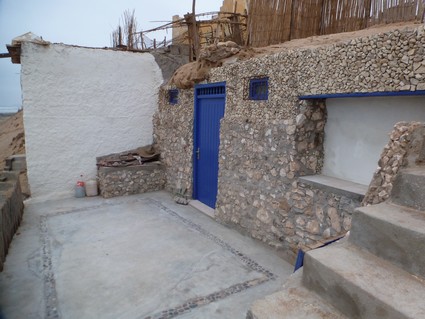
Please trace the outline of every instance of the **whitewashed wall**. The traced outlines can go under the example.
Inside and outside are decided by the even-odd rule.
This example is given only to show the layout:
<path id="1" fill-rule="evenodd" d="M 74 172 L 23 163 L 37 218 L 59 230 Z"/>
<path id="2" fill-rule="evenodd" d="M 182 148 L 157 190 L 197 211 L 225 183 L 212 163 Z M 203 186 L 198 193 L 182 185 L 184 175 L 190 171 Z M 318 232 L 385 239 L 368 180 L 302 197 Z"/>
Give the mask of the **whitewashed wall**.
<path id="1" fill-rule="evenodd" d="M 29 184 L 33 198 L 44 199 L 74 196 L 74 186 L 81 173 L 86 180 L 96 176 L 96 156 L 123 151 L 151 143 L 153 130 L 152 117 L 157 107 L 159 86 L 163 82 L 161 71 L 151 54 L 76 47 L 59 44 L 44 46 L 26 42 L 22 44 L 21 66 L 21 77 Z"/>
<path id="2" fill-rule="evenodd" d="M 425 96 L 412 96 L 394 97 L 378 97 L 344 98 L 326 99 L 328 117 L 325 129 L 325 151 L 324 166 L 322 172 L 325 175 L 341 178 L 362 184 L 369 185 L 382 151 L 389 139 L 389 134 L 396 123 L 402 121 L 425 121 Z"/>

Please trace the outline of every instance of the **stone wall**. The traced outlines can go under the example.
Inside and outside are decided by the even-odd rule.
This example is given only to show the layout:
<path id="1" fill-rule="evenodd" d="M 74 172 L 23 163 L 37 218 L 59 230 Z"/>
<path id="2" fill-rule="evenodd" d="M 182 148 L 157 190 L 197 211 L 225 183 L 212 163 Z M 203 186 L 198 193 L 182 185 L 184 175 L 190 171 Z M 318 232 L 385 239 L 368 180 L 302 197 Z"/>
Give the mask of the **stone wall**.
<path id="1" fill-rule="evenodd" d="M 154 162 L 152 163 L 146 163 L 140 166 L 118 167 L 99 167 L 98 175 L 100 195 L 106 198 L 145 193 L 164 189 L 166 178 L 164 172 L 164 168 L 162 164 L 158 162 Z"/>
<path id="2" fill-rule="evenodd" d="M 295 234 L 295 227 L 296 217 L 304 212 L 311 203 L 305 201 L 305 191 L 300 189 L 297 180 L 298 176 L 315 174 L 319 172 L 323 161 L 323 137 L 326 114 L 323 102 L 298 102 L 299 115 L 297 119 L 267 119 L 263 116 L 240 118 L 236 116 L 225 117 L 221 124 L 221 137 L 219 167 L 219 184 L 216 208 L 216 217 L 219 221 L 237 226 L 246 233 L 277 248 L 289 248 L 300 234 Z"/>
<path id="3" fill-rule="evenodd" d="M 18 173 L 8 172 L 1 172 L 0 175 L 1 180 L 0 183 L 0 272 L 3 268 L 3 264 L 5 260 L 9 246 L 18 227 L 22 219 L 24 208 L 23 199 L 20 186 Z"/>
<path id="4" fill-rule="evenodd" d="M 180 189 L 186 190 L 189 197 L 192 193 L 192 164 L 193 142 L 193 132 L 194 96 L 192 90 L 179 90 L 178 104 L 172 104 L 168 103 L 168 91 L 169 87 L 165 87 L 160 91 L 159 104 L 159 108 L 154 117 L 154 143 L 161 154 L 161 161 L 164 165 L 167 179 L 165 188 L 169 191 L 174 193 Z"/>
<path id="5" fill-rule="evenodd" d="M 416 122 L 406 123 L 402 122 L 396 124 L 390 135 L 390 140 L 384 148 L 379 161 L 377 170 L 374 174 L 367 193 L 361 205 L 371 205 L 380 203 L 388 199 L 390 196 L 395 179 L 400 169 L 407 167 L 413 167 L 417 165 L 423 165 L 425 162 L 425 124 Z"/>
<path id="6" fill-rule="evenodd" d="M 355 207 L 360 205 L 361 197 L 341 194 L 302 183 L 297 178 L 301 176 L 320 173 L 323 163 L 323 146 L 326 109 L 324 101 L 300 101 L 298 96 L 320 94 L 397 91 L 405 90 L 412 91 L 425 89 L 424 26 L 419 26 L 415 29 L 400 30 L 315 48 L 288 49 L 280 53 L 251 59 L 211 70 L 208 82 L 226 82 L 226 110 L 221 125 L 219 180 L 216 214 L 218 220 L 288 253 L 293 258 L 299 247 L 311 246 L 323 239 L 343 234 L 350 228 L 352 214 Z M 183 181 L 191 189 L 192 168 L 193 94 L 191 90 L 180 90 L 180 95 L 184 97 L 178 106 L 169 105 L 163 93 L 155 120 L 156 141 L 167 164 L 168 188 L 178 181 Z M 248 87 L 251 77 L 269 77 L 269 97 L 267 101 L 253 101 L 248 99 Z"/>

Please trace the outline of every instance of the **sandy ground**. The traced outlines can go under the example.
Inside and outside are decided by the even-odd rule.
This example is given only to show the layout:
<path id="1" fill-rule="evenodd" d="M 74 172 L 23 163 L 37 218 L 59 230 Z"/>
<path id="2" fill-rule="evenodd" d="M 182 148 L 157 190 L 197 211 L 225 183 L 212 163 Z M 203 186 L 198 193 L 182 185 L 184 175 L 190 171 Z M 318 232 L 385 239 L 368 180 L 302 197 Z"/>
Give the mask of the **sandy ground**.
<path id="1" fill-rule="evenodd" d="M 23 112 L 21 111 L 13 115 L 0 117 L 0 171 L 4 169 L 5 163 L 6 158 L 12 155 L 21 154 L 25 154 L 25 140 L 24 135 L 23 116 Z M 28 195 L 29 193 L 26 171 L 21 173 L 20 180 L 23 193 Z"/>

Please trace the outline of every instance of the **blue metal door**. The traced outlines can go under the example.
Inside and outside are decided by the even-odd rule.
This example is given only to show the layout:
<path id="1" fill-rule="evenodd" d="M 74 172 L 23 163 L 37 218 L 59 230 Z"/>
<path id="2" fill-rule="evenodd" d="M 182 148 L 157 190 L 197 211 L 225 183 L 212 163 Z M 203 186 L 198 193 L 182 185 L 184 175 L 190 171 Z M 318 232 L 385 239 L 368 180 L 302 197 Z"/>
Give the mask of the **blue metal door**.
<path id="1" fill-rule="evenodd" d="M 218 185 L 218 167 L 220 136 L 220 119 L 224 116 L 225 102 L 225 83 L 215 83 L 217 84 L 199 85 L 195 87 L 195 112 L 194 135 L 194 193 L 193 191 L 194 198 L 198 200 L 212 208 L 215 208 Z"/>

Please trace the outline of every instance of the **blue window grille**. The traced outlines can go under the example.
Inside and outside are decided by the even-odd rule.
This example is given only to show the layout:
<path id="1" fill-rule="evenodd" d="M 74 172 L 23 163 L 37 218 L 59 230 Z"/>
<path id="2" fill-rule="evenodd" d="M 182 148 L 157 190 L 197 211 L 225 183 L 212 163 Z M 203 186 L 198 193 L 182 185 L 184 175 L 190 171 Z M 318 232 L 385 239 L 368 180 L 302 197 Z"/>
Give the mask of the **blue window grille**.
<path id="1" fill-rule="evenodd" d="M 268 100 L 268 77 L 264 77 L 266 78 L 261 78 L 251 79 L 249 85 L 249 99 L 252 100 Z"/>
<path id="2" fill-rule="evenodd" d="M 208 87 L 198 88 L 197 91 L 197 96 L 217 95 L 219 95 L 225 94 L 225 86 L 215 86 L 213 87 Z"/>
<path id="3" fill-rule="evenodd" d="M 177 104 L 178 102 L 178 91 L 177 89 L 173 89 L 168 91 L 168 100 L 170 104 Z"/>

